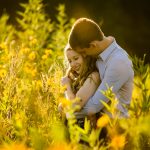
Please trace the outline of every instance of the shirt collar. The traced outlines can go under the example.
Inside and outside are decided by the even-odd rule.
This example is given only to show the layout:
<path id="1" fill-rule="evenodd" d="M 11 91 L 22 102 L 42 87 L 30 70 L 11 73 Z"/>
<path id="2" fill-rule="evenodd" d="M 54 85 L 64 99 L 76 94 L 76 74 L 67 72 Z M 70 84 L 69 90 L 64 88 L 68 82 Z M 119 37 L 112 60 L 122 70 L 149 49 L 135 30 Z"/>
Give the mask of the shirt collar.
<path id="1" fill-rule="evenodd" d="M 100 59 L 101 58 L 104 62 L 112 52 L 118 45 L 115 40 L 114 38 L 114 40 L 104 51 L 100 54 L 99 55 Z"/>

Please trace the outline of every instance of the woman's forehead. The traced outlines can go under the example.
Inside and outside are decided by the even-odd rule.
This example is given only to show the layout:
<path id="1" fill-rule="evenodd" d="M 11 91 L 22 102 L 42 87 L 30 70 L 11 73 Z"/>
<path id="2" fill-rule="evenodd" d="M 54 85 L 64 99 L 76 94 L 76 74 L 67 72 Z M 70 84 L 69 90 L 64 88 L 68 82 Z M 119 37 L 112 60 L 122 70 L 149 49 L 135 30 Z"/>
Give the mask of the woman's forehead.
<path id="1" fill-rule="evenodd" d="M 73 50 L 68 50 L 66 54 L 67 54 L 67 58 L 68 57 L 80 56 L 82 55 Z"/>

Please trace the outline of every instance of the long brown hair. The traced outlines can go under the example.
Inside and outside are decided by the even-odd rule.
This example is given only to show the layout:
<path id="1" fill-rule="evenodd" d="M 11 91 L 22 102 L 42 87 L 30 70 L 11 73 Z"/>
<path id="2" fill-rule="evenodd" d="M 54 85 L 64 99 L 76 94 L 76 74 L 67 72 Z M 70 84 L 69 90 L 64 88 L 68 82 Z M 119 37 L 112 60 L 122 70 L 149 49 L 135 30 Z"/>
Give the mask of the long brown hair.
<path id="1" fill-rule="evenodd" d="M 83 57 L 82 55 L 83 58 L 85 63 L 84 65 L 83 72 L 82 70 L 81 74 L 78 74 L 74 71 L 70 69 L 72 68 L 68 66 L 66 73 L 66 74 L 71 80 L 71 86 L 74 93 L 75 95 L 76 93 L 84 83 L 85 81 L 89 76 L 92 72 L 97 71 L 96 64 L 96 58 L 94 58 L 90 56 Z M 67 59 L 66 55 L 67 51 L 72 50 L 73 50 L 68 44 L 65 48 L 64 52 L 65 54 L 65 58 Z"/>

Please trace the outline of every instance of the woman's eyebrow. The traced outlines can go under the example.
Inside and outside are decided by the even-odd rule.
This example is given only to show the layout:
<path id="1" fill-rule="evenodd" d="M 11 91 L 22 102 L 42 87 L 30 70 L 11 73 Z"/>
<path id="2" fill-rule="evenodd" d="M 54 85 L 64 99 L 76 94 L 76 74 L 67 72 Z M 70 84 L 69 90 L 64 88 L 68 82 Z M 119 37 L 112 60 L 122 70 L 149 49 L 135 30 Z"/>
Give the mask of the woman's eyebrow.
<path id="1" fill-rule="evenodd" d="M 79 54 L 77 54 L 72 57 L 79 57 Z"/>
<path id="2" fill-rule="evenodd" d="M 72 59 L 73 57 L 73 59 L 80 56 L 79 55 L 78 53 L 77 55 L 75 55 L 68 59 L 68 61 Z"/>

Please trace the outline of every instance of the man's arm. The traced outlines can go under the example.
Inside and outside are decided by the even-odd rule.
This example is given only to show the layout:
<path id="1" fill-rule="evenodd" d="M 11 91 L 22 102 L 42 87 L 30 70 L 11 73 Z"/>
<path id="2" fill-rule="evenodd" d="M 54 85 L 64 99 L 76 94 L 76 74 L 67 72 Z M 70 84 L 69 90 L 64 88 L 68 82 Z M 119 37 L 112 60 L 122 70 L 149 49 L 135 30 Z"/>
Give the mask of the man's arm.
<path id="1" fill-rule="evenodd" d="M 71 81 L 67 76 L 62 78 L 62 85 L 66 85 L 66 89 L 67 89 L 65 93 L 66 94 L 66 98 L 69 100 L 72 100 L 76 98 L 79 98 L 81 101 L 76 104 L 80 105 L 82 107 L 86 104 L 90 97 L 94 94 L 100 83 L 100 79 L 99 74 L 98 72 L 94 72 L 92 73 L 91 73 L 85 81 L 84 83 L 77 92 L 78 93 L 74 94 L 71 86 Z"/>
<path id="2" fill-rule="evenodd" d="M 108 88 L 109 87 L 113 87 L 112 91 L 115 93 L 119 92 L 118 91 L 122 86 L 129 78 L 132 73 L 132 67 L 129 63 L 124 60 L 119 59 L 114 61 L 107 67 L 105 72 L 104 77 L 100 85 L 95 93 L 89 100 L 83 109 L 83 112 L 84 114 L 95 113 L 99 112 L 105 106 L 99 101 L 102 100 L 107 103 L 108 103 L 109 100 L 107 99 L 105 95 L 103 95 L 101 91 L 106 91 Z M 107 86 L 105 85 L 108 85 L 108 87 Z"/>

